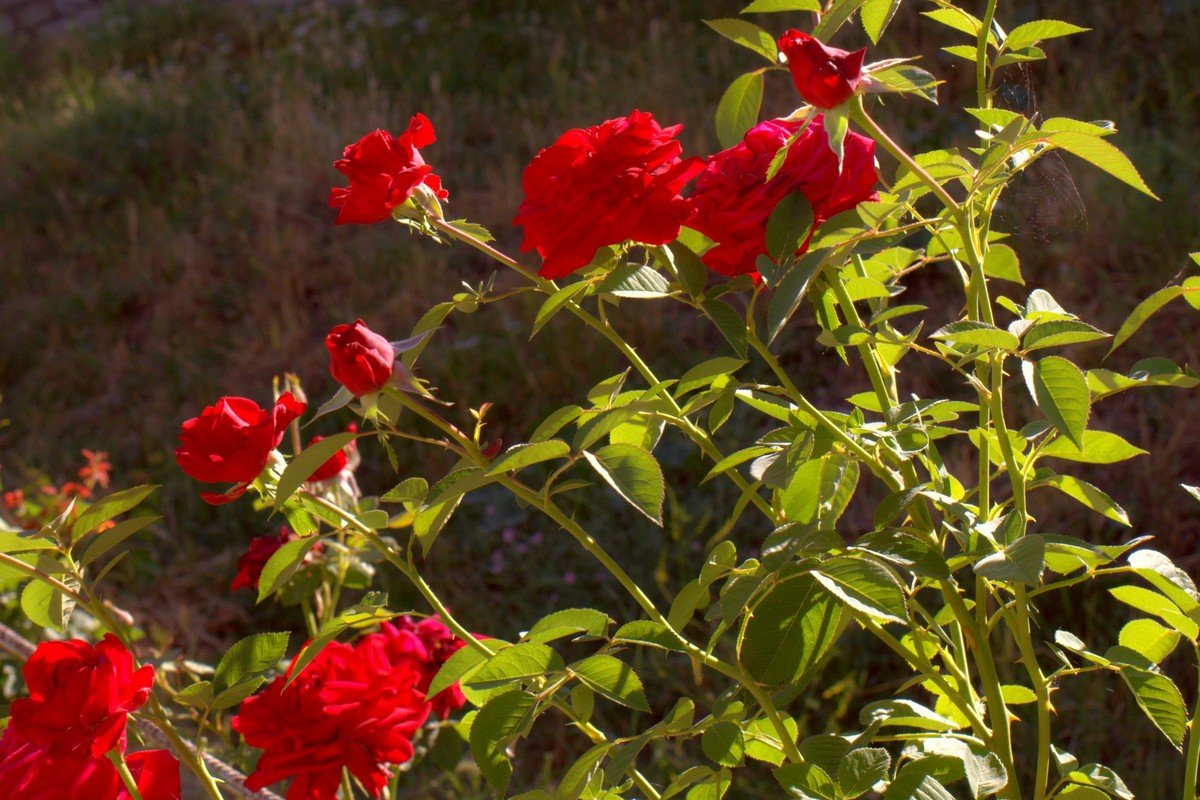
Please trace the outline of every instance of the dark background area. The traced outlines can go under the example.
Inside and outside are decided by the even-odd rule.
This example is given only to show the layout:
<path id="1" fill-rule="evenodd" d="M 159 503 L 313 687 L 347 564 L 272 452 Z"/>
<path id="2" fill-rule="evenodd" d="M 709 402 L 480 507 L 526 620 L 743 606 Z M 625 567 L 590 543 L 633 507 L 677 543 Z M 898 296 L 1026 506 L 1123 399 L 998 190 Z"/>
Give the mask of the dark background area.
<path id="1" fill-rule="evenodd" d="M 486 224 L 508 252 L 516 252 L 515 214 L 523 164 L 564 130 L 645 108 L 665 124 L 681 121 L 688 155 L 716 150 L 711 115 L 725 86 L 757 58 L 705 28 L 700 19 L 736 15 L 741 0 L 654 0 L 601 2 L 381 2 L 351 3 L 170 3 L 111 7 L 70 34 L 0 37 L 0 419 L 0 478 L 9 486 L 34 473 L 65 481 L 84 447 L 109 452 L 117 484 L 162 483 L 156 502 L 164 520 L 115 574 L 149 623 L 200 653 L 276 613 L 211 589 L 228 583 L 245 540 L 275 524 L 241 504 L 212 510 L 171 459 L 178 423 L 224 393 L 269 400 L 272 375 L 296 371 L 317 403 L 333 391 L 322 340 L 331 325 L 359 316 L 394 339 L 405 336 L 424 309 L 493 271 L 475 252 L 414 239 L 396 225 L 334 227 L 324 197 L 342 178 L 330 166 L 344 145 L 377 126 L 400 131 L 415 110 L 432 118 L 440 140 L 424 153 L 451 191 L 449 214 Z M 1003 286 L 1016 301 L 1039 285 L 1087 321 L 1112 332 L 1141 298 L 1169 282 L 1200 244 L 1200 165 L 1194 145 L 1200 122 L 1200 3 L 1002 2 L 1002 22 L 1053 16 L 1089 26 L 1093 33 L 1047 43 L 1049 61 L 1005 74 L 1000 101 L 1027 112 L 1117 121 L 1121 145 L 1163 201 L 1158 204 L 1075 160 L 1056 162 L 1026 177 L 1003 208 L 1029 287 Z M 451 319 L 422 358 L 420 374 L 464 406 L 493 402 L 494 435 L 521 442 L 542 416 L 624 366 L 604 342 L 566 318 L 527 342 L 535 305 L 514 302 Z M 622 606 L 614 588 L 540 520 L 485 492 L 444 534 L 430 571 L 449 603 L 480 630 L 514 631 L 557 605 Z M 1116 431 L 1152 453 L 1117 468 L 1080 471 L 1129 510 L 1136 534 L 1150 533 L 1196 575 L 1197 506 L 1176 484 L 1200 482 L 1199 405 L 1192 394 L 1165 390 L 1123 395 L 1096 408 L 1092 426 Z M 667 532 L 653 534 L 600 497 L 579 512 L 666 597 L 688 577 L 703 542 L 732 499 L 719 488 L 695 486 L 704 469 L 683 442 L 667 438 L 660 451 L 674 495 Z M 878 115 L 910 151 L 969 142 L 973 127 L 959 107 L 973 91 L 971 67 L 937 50 L 962 38 L 917 16 L 928 4 L 907 0 L 873 59 L 921 53 L 923 66 L 945 81 L 942 108 L 895 99 Z M 1164 777 L 1152 766 L 1167 748 L 1117 685 L 1093 683 L 1060 695 L 1060 720 L 1069 721 L 1063 747 L 1117 767 L 1148 797 L 1165 796 Z M 625 307 L 616 321 L 651 362 L 670 375 L 723 350 L 722 339 L 703 322 L 671 309 L 647 315 Z M 849 638 L 822 691 L 797 701 L 796 716 L 848 726 L 893 664 Z M 782 338 L 786 365 L 819 403 L 837 407 L 863 386 L 815 341 L 816 327 L 799 322 Z M 1197 366 L 1197 315 L 1181 303 L 1159 315 L 1105 365 L 1119 370 L 1150 354 Z M 1109 644 L 1113 607 L 1097 591 L 1053 600 L 1049 611 L 1091 642 Z M 1035 507 L 1041 529 L 1114 543 L 1132 535 L 1076 507 L 1044 502 Z M 916 275 L 912 290 L 938 314 L 955 314 L 952 275 Z M 361 480 L 369 492 L 388 489 L 397 479 L 368 444 Z M 787 113 L 796 101 L 786 77 L 772 74 L 764 112 Z M 441 475 L 447 464 L 406 450 L 405 474 Z M 756 20 L 775 33 L 808 22 L 799 16 L 765 15 Z M 937 392 L 935 380 L 917 370 L 906 391 Z M 1104 345 L 1073 353 L 1086 366 L 1099 366 Z M 866 37 L 847 26 L 834 44 L 857 48 Z M 1127 735 L 1086 722 L 1130 718 Z M 762 532 L 739 531 L 738 544 L 752 548 Z"/>

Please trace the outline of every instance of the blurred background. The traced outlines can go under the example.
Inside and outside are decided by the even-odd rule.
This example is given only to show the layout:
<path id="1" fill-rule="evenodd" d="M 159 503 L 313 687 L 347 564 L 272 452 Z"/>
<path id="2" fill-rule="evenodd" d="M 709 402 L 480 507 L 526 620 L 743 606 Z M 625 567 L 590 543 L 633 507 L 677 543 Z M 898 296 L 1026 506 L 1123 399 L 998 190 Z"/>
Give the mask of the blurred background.
<path id="1" fill-rule="evenodd" d="M 701 19 L 737 15 L 743 0 L 422 0 L 120 3 L 101 0 L 0 0 L 0 420 L 0 479 L 5 487 L 75 480 L 85 449 L 107 452 L 114 484 L 163 483 L 154 500 L 164 518 L 112 574 L 155 635 L 200 656 L 263 621 L 295 625 L 285 614 L 221 592 L 247 539 L 278 524 L 240 504 L 216 509 L 204 505 L 171 458 L 179 423 L 225 393 L 269 401 L 272 375 L 295 371 L 316 403 L 333 393 L 322 336 L 334 324 L 362 316 L 373 329 L 400 339 L 428 307 L 492 273 L 492 264 L 467 249 L 438 246 L 393 225 L 335 227 L 325 197 L 342 179 L 330 166 L 345 145 L 378 126 L 399 132 L 416 110 L 432 118 L 440 140 L 424 153 L 450 191 L 449 214 L 482 223 L 513 253 L 521 167 L 561 132 L 642 108 L 666 124 L 681 121 L 688 155 L 716 150 L 711 115 L 727 83 L 758 64 L 754 55 L 716 36 Z M 999 18 L 1010 24 L 1048 16 L 1091 26 L 1093 33 L 1048 43 L 1049 61 L 1005 75 L 1000 102 L 1020 111 L 1118 122 L 1118 142 L 1163 201 L 1139 195 L 1078 161 L 1053 161 L 1025 178 L 1004 209 L 1029 287 L 1004 286 L 1014 300 L 1039 285 L 1084 319 L 1112 331 L 1138 300 L 1171 280 L 1200 245 L 1199 102 L 1200 3 L 1190 0 L 1147 3 L 1004 0 Z M 421 360 L 421 375 L 464 406 L 495 403 L 493 435 L 520 442 L 543 415 L 624 366 L 603 342 L 565 318 L 527 342 L 534 306 L 517 302 L 450 319 Z M 558 604 L 623 608 L 618 592 L 541 521 L 485 491 L 455 519 L 431 565 L 435 585 L 478 631 L 512 632 Z M 1150 533 L 1196 575 L 1200 510 L 1176 484 L 1200 482 L 1200 405 L 1192 395 L 1166 389 L 1121 396 L 1098 407 L 1093 422 L 1152 452 L 1115 470 L 1081 471 L 1129 510 L 1137 534 Z M 670 525 L 652 536 L 602 497 L 580 510 L 665 598 L 693 571 L 714 517 L 732 500 L 720 487 L 695 485 L 703 467 L 683 442 L 667 438 L 659 451 L 671 483 Z M 622 308 L 616 320 L 653 363 L 673 375 L 725 347 L 704 322 L 676 312 L 641 314 Z M 974 84 L 970 66 L 938 51 L 957 35 L 918 17 L 926 2 L 908 0 L 872 59 L 915 54 L 943 81 L 943 104 L 961 107 Z M 1148 797 L 1164 796 L 1172 782 L 1151 767 L 1167 743 L 1140 721 L 1117 741 L 1101 727 L 1080 724 L 1063 747 L 1119 768 Z M 810 725 L 829 718 L 851 726 L 859 704 L 871 700 L 888 655 L 850 646 L 834 664 L 829 678 L 793 711 Z M 784 361 L 817 402 L 836 407 L 861 388 L 815 340 L 815 327 L 799 322 L 783 337 Z M 878 116 L 911 151 L 969 142 L 973 127 L 964 114 L 894 99 Z M 1182 303 L 1160 314 L 1111 359 L 1118 370 L 1152 354 L 1197 366 L 1197 315 Z M 1104 678 L 1057 698 L 1064 720 L 1137 713 L 1128 694 Z M 1119 542 L 1131 534 L 1076 508 L 1044 504 L 1036 509 L 1043 529 Z M 1058 611 L 1081 636 L 1110 630 L 1112 604 L 1079 596 Z M 946 274 L 916 275 L 911 291 L 934 308 L 956 295 Z M 368 443 L 361 481 L 369 492 L 386 490 L 397 480 Z M 797 101 L 785 75 L 769 75 L 765 113 L 787 113 Z M 440 475 L 447 465 L 414 450 L 403 454 L 406 474 Z M 808 20 L 776 13 L 756 19 L 776 34 Z M 845 28 L 834 43 L 849 48 L 866 44 L 862 31 Z M 1102 344 L 1077 353 L 1091 367 L 1105 354 Z M 752 548 L 762 532 L 739 531 L 738 543 Z"/>

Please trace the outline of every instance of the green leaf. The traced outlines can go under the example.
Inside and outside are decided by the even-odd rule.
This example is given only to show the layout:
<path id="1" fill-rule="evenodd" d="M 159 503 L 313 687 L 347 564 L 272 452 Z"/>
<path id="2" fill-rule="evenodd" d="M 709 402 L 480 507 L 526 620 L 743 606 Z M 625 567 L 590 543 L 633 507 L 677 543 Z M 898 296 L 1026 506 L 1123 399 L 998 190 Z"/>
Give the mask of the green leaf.
<path id="1" fill-rule="evenodd" d="M 747 132 L 757 123 L 764 90 L 764 77 L 760 70 L 741 75 L 731 83 L 722 96 L 718 104 L 715 115 L 715 124 L 718 141 L 723 148 L 729 148 L 739 143 Z"/>
<path id="2" fill-rule="evenodd" d="M 597 287 L 598 292 L 622 298 L 635 299 L 651 299 L 665 297 L 670 294 L 670 282 L 652 267 L 639 264 L 628 263 L 620 266 L 612 270 Z"/>
<path id="3" fill-rule="evenodd" d="M 176 693 L 172 699 L 176 703 L 180 705 L 199 708 L 206 708 L 211 706 L 214 700 L 211 682 L 206 680 L 202 680 L 187 686 Z"/>
<path id="4" fill-rule="evenodd" d="M 624 499 L 640 512 L 661 527 L 663 522 L 662 511 L 665 492 L 665 483 L 661 468 L 652 454 L 636 446 L 627 444 L 611 444 L 592 453 L 584 450 L 583 455 L 604 480 Z"/>
<path id="5" fill-rule="evenodd" d="M 955 722 L 914 701 L 899 698 L 870 703 L 860 711 L 860 722 L 866 726 L 878 722 L 881 726 L 913 728 L 920 730 L 943 732 L 954 730 L 960 726 Z"/>
<path id="6" fill-rule="evenodd" d="M 803 11 L 820 12 L 822 8 L 820 0 L 755 0 L 739 12 L 744 14 L 751 13 L 766 13 Z"/>
<path id="7" fill-rule="evenodd" d="M 242 639 L 229 648 L 220 660 L 215 670 L 212 682 L 213 693 L 218 696 L 226 690 L 248 677 L 254 677 L 274 668 L 285 655 L 290 635 L 285 632 L 271 632 L 252 635 Z"/>
<path id="8" fill-rule="evenodd" d="M 1127 527 L 1131 527 L 1130 519 L 1124 509 L 1105 493 L 1093 485 L 1075 477 L 1066 475 L 1055 475 L 1047 480 L 1047 484 L 1056 488 L 1078 501 L 1085 506 Z"/>
<path id="9" fill-rule="evenodd" d="M 815 218 L 811 204 L 802 192 L 796 191 L 782 198 L 771 213 L 766 226 L 766 241 L 767 253 L 775 262 L 780 263 L 789 258 L 802 246 L 812 231 Z"/>
<path id="10" fill-rule="evenodd" d="M 80 567 L 85 567 L 110 550 L 126 540 L 149 525 L 162 519 L 160 516 L 142 516 L 122 521 L 109 529 L 95 534 L 88 545 L 79 561 Z"/>
<path id="11" fill-rule="evenodd" d="M 754 24 L 744 20 L 733 18 L 704 20 L 705 24 L 726 38 L 761 55 L 773 66 L 778 64 L 778 48 L 774 38 L 771 34 Z"/>
<path id="12" fill-rule="evenodd" d="M 841 761 L 838 768 L 838 782 L 842 790 L 843 796 L 852 798 L 868 792 L 874 784 L 886 778 L 891 765 L 891 758 L 887 751 L 881 748 L 868 748 L 852 749 Z"/>
<path id="13" fill-rule="evenodd" d="M 101 524 L 137 506 L 159 487 L 155 485 L 141 485 L 113 493 L 93 503 L 79 515 L 72 527 L 73 537 L 79 538 L 95 529 Z"/>
<path id="14" fill-rule="evenodd" d="M 1090 163 L 1125 183 L 1155 199 L 1159 199 L 1145 182 L 1129 158 L 1115 146 L 1103 138 L 1076 131 L 1061 131 L 1049 133 L 1046 137 L 1052 144 Z"/>
<path id="15" fill-rule="evenodd" d="M 620 626 L 613 636 L 613 642 L 630 643 L 651 646 L 670 651 L 679 652 L 687 652 L 677 637 L 662 624 L 648 620 L 636 620 Z"/>
<path id="16" fill-rule="evenodd" d="M 746 747 L 745 737 L 741 728 L 737 723 L 730 721 L 721 721 L 706 729 L 701 737 L 701 745 L 705 754 L 709 759 L 722 766 L 734 767 L 741 766 L 744 762 Z"/>
<path id="17" fill-rule="evenodd" d="M 731 346 L 738 357 L 743 359 L 747 358 L 747 337 L 746 322 L 744 316 L 722 300 L 704 300 L 701 305 L 705 313 L 714 323 Z"/>
<path id="18" fill-rule="evenodd" d="M 1047 19 L 1033 21 L 1019 25 L 1009 32 L 1004 41 L 1004 48 L 1010 50 L 1019 50 L 1032 46 L 1045 39 L 1056 38 L 1084 32 L 1091 30 L 1060 20 Z"/>
<path id="19" fill-rule="evenodd" d="M 938 101 L 937 87 L 940 83 L 933 74 L 907 62 L 875 69 L 867 75 L 868 79 L 860 85 L 864 91 L 871 93 L 894 93 L 911 94 L 936 105 Z"/>
<path id="20" fill-rule="evenodd" d="M 1136 701 L 1151 721 L 1168 739 L 1179 750 L 1187 730 L 1187 715 L 1183 699 L 1177 685 L 1164 675 L 1130 666 L 1122 666 L 1120 672 L 1134 694 Z"/>
<path id="21" fill-rule="evenodd" d="M 482 652 L 474 647 L 468 646 L 461 648 L 452 654 L 441 666 L 428 687 L 426 697 L 431 698 L 460 681 L 483 663 L 486 657 Z M 489 642 L 489 646 L 495 647 L 495 642 Z"/>
<path id="22" fill-rule="evenodd" d="M 1169 286 L 1155 292 L 1136 306 L 1122 324 L 1115 336 L 1108 352 L 1109 355 L 1126 341 L 1155 313 L 1172 300 L 1182 295 L 1184 291 L 1182 286 Z"/>
<path id="23" fill-rule="evenodd" d="M 40 550 L 56 550 L 57 544 L 51 539 L 27 532 L 9 531 L 0 531 L 0 553 L 13 553 L 28 552 Z"/>
<path id="24" fill-rule="evenodd" d="M 1014 351 L 1018 348 L 1019 340 L 1014 334 L 983 322 L 964 320 L 946 325 L 933 334 L 931 338 L 943 340 L 955 346 L 966 345 L 983 348 Z"/>
<path id="25" fill-rule="evenodd" d="M 562 659 L 554 650 L 543 644 L 532 642 L 523 642 L 501 650 L 487 660 L 464 684 L 478 690 L 485 690 L 513 682 L 528 680 L 562 670 L 564 666 Z"/>
<path id="26" fill-rule="evenodd" d="M 1090 413 L 1090 396 L 1085 377 L 1078 367 L 1066 359 L 1056 356 L 1048 356 L 1034 363 L 1032 382 L 1035 398 L 1042 412 L 1056 429 L 1082 450 L 1084 446 L 1083 435 Z"/>
<path id="27" fill-rule="evenodd" d="M 745 725 L 745 756 L 778 766 L 782 765 L 786 757 L 781 739 L 777 730 L 769 718 L 761 717 Z M 785 714 L 781 714 L 783 725 L 791 741 L 795 741 L 798 735 L 798 726 L 792 718 Z"/>
<path id="28" fill-rule="evenodd" d="M 413 531 L 421 545 L 422 552 L 428 554 L 441 531 L 462 501 L 463 494 L 459 494 L 448 500 L 429 505 L 419 511 L 413 521 Z"/>
<path id="29" fill-rule="evenodd" d="M 823 658 L 845 627 L 844 613 L 839 603 L 819 588 L 815 579 L 810 574 L 800 574 L 782 581 L 763 594 L 744 617 L 738 640 L 738 659 L 754 679 L 769 686 L 795 685 L 801 687 L 809 681 Z"/>
<path id="30" fill-rule="evenodd" d="M 575 608 L 556 611 L 544 617 L 534 624 L 523 638 L 529 641 L 545 643 L 567 636 L 581 634 L 596 637 L 604 635 L 612 621 L 607 615 L 593 609 L 581 608 Z"/>
<path id="31" fill-rule="evenodd" d="M 471 725 L 469 741 L 472 755 L 481 772 L 493 789 L 503 795 L 512 776 L 512 766 L 505 752 L 507 743 L 528 726 L 536 714 L 537 706 L 536 699 L 528 693 L 518 690 L 501 694 L 490 699 L 479 711 Z"/>
<path id="32" fill-rule="evenodd" d="M 1045 566 L 1045 541 L 1039 534 L 1028 534 L 1007 547 L 1001 552 L 985 557 L 975 564 L 974 569 L 975 573 L 987 579 L 1008 582 L 1018 582 L 1034 586 L 1040 583 L 1041 574 Z"/>
<path id="33" fill-rule="evenodd" d="M 286 500 L 290 498 L 312 474 L 339 451 L 357 438 L 358 433 L 344 432 L 323 439 L 311 445 L 293 458 L 280 476 L 276 489 L 274 507 L 277 511 Z"/>
<path id="34" fill-rule="evenodd" d="M 74 599 L 66 596 L 59 590 L 39 579 L 35 579 L 26 585 L 20 596 L 21 609 L 31 622 L 42 628 L 65 632 L 68 623 L 75 606 Z M 76 588 L 74 579 L 63 579 L 64 584 Z"/>
<path id="35" fill-rule="evenodd" d="M 900 0 L 867 0 L 861 9 L 860 21 L 864 30 L 873 44 L 877 44 L 887 26 L 893 18 L 900 5 Z"/>
<path id="36" fill-rule="evenodd" d="M 1041 456 L 1056 458 L 1083 463 L 1098 464 L 1107 464 L 1118 463 L 1148 452 L 1131 444 L 1117 434 L 1104 431 L 1088 430 L 1083 433 L 1083 449 L 1079 448 L 1069 440 L 1064 438 L 1056 438 L 1041 449 Z"/>
<path id="37" fill-rule="evenodd" d="M 820 767 L 814 764 L 803 762 L 790 764 L 773 770 L 773 774 L 783 789 L 787 797 L 799 798 L 799 800 L 835 800 L 838 796 L 838 788 L 826 772 Z"/>
<path id="38" fill-rule="evenodd" d="M 837 157 L 839 172 L 844 159 L 844 141 L 849 128 L 849 106 L 845 104 L 824 111 L 824 125 L 828 143 L 830 148 Z"/>
<path id="39" fill-rule="evenodd" d="M 1165 554 L 1149 549 L 1141 549 L 1128 556 L 1128 564 L 1138 575 L 1150 583 L 1168 598 L 1193 621 L 1200 622 L 1200 593 L 1189 574 L 1175 564 Z"/>
<path id="40" fill-rule="evenodd" d="M 853 15 L 857 10 L 865 4 L 868 0 L 835 0 L 822 16 L 820 21 L 813 30 L 812 35 L 823 41 L 828 41 Z"/>
<path id="41" fill-rule="evenodd" d="M 768 306 L 767 333 L 767 344 L 772 343 L 795 312 L 811 286 L 812 279 L 823 265 L 828 252 L 823 250 L 808 252 L 795 264 L 790 267 L 773 289 Z"/>
<path id="42" fill-rule="evenodd" d="M 880 563 L 863 558 L 837 557 L 821 564 L 820 569 L 811 573 L 824 588 L 855 610 L 882 621 L 905 622 L 908 617 L 903 588 L 896 576 Z"/>
<path id="43" fill-rule="evenodd" d="M 1143 618 L 1132 620 L 1121 628 L 1118 640 L 1119 644 L 1136 652 L 1152 663 L 1157 664 L 1164 660 L 1177 646 L 1181 637 L 1179 632 L 1167 628 L 1152 620 Z"/>
<path id="44" fill-rule="evenodd" d="M 531 339 L 560 311 L 577 295 L 590 287 L 590 283 L 582 282 L 576 282 L 561 287 L 545 300 L 536 314 L 530 335 Z"/>
<path id="45" fill-rule="evenodd" d="M 318 542 L 319 538 L 315 536 L 291 540 L 287 542 L 274 552 L 263 567 L 259 580 L 257 603 L 275 593 L 287 582 L 303 563 L 312 547 Z"/>
<path id="46" fill-rule="evenodd" d="M 570 666 L 569 671 L 575 674 L 581 682 L 597 693 L 613 701 L 634 709 L 648 712 L 650 709 L 645 696 L 641 680 L 629 665 L 611 656 L 601 654 L 592 656 Z"/>
<path id="47" fill-rule="evenodd" d="M 499 475 L 506 472 L 515 472 L 531 465 L 568 456 L 571 451 L 570 445 L 560 439 L 552 439 L 539 442 L 517 445 L 509 449 L 494 460 L 485 475 L 492 476 Z"/>
<path id="48" fill-rule="evenodd" d="M 689 789 L 686 795 L 686 800 L 722 800 L 732 783 L 732 777 L 729 770 L 724 768 L 717 772 L 705 776 Z"/>
<path id="49" fill-rule="evenodd" d="M 1108 334 L 1088 324 L 1075 320 L 1047 320 L 1036 324 L 1027 330 L 1022 340 L 1022 348 L 1026 351 L 1044 348 L 1083 343 L 1109 338 Z"/>
<path id="50" fill-rule="evenodd" d="M 947 769 L 949 757 L 941 756 L 930 756 L 914 761 L 910 761 L 902 767 L 883 795 L 884 800 L 953 800 L 953 795 L 930 773 Z"/>
<path id="51" fill-rule="evenodd" d="M 1109 589 L 1110 594 L 1118 600 L 1138 610 L 1155 616 L 1164 621 L 1189 640 L 1195 641 L 1200 634 L 1200 625 L 1183 613 L 1178 605 L 1159 592 L 1139 586 L 1126 585 Z"/>
<path id="52" fill-rule="evenodd" d="M 414 503 L 422 503 L 428 494 L 429 486 L 427 481 L 420 477 L 409 477 L 380 497 L 380 502 L 397 503 L 409 502 Z"/>
<path id="53" fill-rule="evenodd" d="M 744 360 L 721 356 L 706 361 L 688 370 L 680 379 L 674 393 L 678 398 L 697 389 L 709 386 L 718 378 L 733 374 L 748 362 Z"/>

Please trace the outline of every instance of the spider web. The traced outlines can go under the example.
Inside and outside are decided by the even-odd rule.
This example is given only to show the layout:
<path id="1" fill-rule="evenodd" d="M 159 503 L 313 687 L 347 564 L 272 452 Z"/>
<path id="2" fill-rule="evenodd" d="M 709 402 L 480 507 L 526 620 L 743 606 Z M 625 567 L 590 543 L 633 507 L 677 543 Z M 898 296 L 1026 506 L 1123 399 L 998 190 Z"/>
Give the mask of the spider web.
<path id="1" fill-rule="evenodd" d="M 1057 152 L 1049 152 L 1042 155 L 1020 172 L 1013 181 L 1001 209 L 1002 216 L 1013 232 L 1043 242 L 1069 237 L 1088 230 L 1086 209 L 1077 186 L 1065 162 Z M 1019 65 L 1017 69 L 1006 70 L 1015 79 L 1002 81 L 995 95 L 998 106 L 1020 113 L 1040 123 L 1041 113 L 1032 73 L 1028 65 Z"/>

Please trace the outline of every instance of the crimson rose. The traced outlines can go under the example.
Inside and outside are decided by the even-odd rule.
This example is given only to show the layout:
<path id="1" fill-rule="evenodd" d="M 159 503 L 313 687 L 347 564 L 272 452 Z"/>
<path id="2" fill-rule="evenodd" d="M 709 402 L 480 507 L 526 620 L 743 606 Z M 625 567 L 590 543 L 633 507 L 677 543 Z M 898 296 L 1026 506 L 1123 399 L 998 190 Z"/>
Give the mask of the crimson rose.
<path id="1" fill-rule="evenodd" d="M 422 675 L 407 658 L 392 664 L 379 639 L 366 638 L 354 647 L 338 642 L 327 645 L 286 690 L 283 676 L 276 678 L 265 691 L 244 701 L 232 724 L 249 745 L 265 750 L 245 785 L 255 791 L 281 780 L 293 779 L 287 791 L 287 800 L 328 800 L 336 795 L 343 768 L 347 768 L 373 797 L 378 797 L 390 776 L 386 765 L 403 763 L 413 756 L 412 737 L 428 717 L 430 707 L 418 687 Z"/>
<path id="2" fill-rule="evenodd" d="M 360 318 L 353 323 L 336 325 L 326 336 L 326 345 L 330 355 L 330 371 L 333 377 L 357 397 L 378 391 L 386 385 L 392 374 L 396 354 L 388 340 L 369 329 Z"/>
<path id="3" fill-rule="evenodd" d="M 131 796 L 110 760 L 106 756 L 94 757 L 89 755 L 56 759 L 50 756 L 46 749 L 23 738 L 10 725 L 0 740 L 0 800 L 131 800 Z M 126 755 L 126 761 L 143 800 L 181 800 L 179 761 L 166 750 L 147 750 Z"/>
<path id="4" fill-rule="evenodd" d="M 804 123 L 779 119 L 762 122 L 747 133 L 741 143 L 711 156 L 689 199 L 696 211 L 687 224 L 712 239 L 717 244 L 701 256 L 706 266 L 724 275 L 756 274 L 755 259 L 766 252 L 765 229 L 771 213 L 782 198 L 796 191 L 802 192 L 814 209 L 814 228 L 831 217 L 875 197 L 874 141 L 849 131 L 845 136 L 843 162 L 839 173 L 837 158 L 828 145 L 822 117 L 817 115 L 792 145 L 778 174 L 769 183 L 764 180 L 773 156 Z M 799 251 L 807 250 L 807 239 Z"/>
<path id="5" fill-rule="evenodd" d="M 651 114 L 635 110 L 627 117 L 609 120 L 597 126 L 567 131 L 552 145 L 540 151 L 523 171 L 522 182 L 525 198 L 513 223 L 524 228 L 521 252 L 536 250 L 544 261 L 539 274 L 550 279 L 561 278 L 589 264 L 599 248 L 629 241 L 657 245 L 673 241 L 690 212 L 687 202 L 680 197 L 680 191 L 703 167 L 698 159 L 680 160 L 681 145 L 674 137 L 683 126 L 660 127 Z"/>
<path id="6" fill-rule="evenodd" d="M 435 618 L 426 618 L 416 622 L 406 616 L 392 622 L 384 623 L 377 634 L 371 635 L 381 638 L 389 659 L 393 664 L 408 658 L 415 663 L 421 674 L 419 686 L 422 692 L 427 692 L 431 682 L 448 658 L 467 644 L 455 636 L 441 621 Z M 466 703 L 466 697 L 456 682 L 429 699 L 433 711 L 443 720 Z"/>
<path id="7" fill-rule="evenodd" d="M 199 416 L 185 421 L 181 426 L 179 438 L 181 445 L 174 451 L 177 462 L 183 471 L 191 477 L 203 483 L 234 482 L 235 486 L 223 494 L 202 493 L 201 498 L 214 505 L 231 501 L 241 496 L 252 481 L 260 475 L 267 464 L 272 450 L 279 445 L 289 424 L 305 412 L 307 405 L 298 401 L 288 392 L 284 392 L 270 410 L 263 409 L 250 399 L 238 397 L 223 397 L 215 405 L 205 407 Z"/>
<path id="8" fill-rule="evenodd" d="M 11 706 L 11 727 L 16 735 L 45 749 L 52 758 L 102 756 L 112 749 L 124 749 L 127 715 L 147 701 L 153 680 L 153 668 L 147 665 L 135 670 L 133 654 L 114 636 L 108 633 L 101 642 L 93 646 L 81 640 L 41 642 L 22 668 L 30 697 L 14 700 Z"/>
<path id="9" fill-rule="evenodd" d="M 359 223 L 367 224 L 387 220 L 394 208 L 406 202 L 424 184 L 438 199 L 446 199 L 449 195 L 442 187 L 440 179 L 424 161 L 418 149 L 436 141 L 433 125 L 423 114 L 418 113 L 411 118 L 408 129 L 397 137 L 383 130 L 376 130 L 344 149 L 343 158 L 334 163 L 334 167 L 349 178 L 350 186 L 331 189 L 328 201 L 330 206 L 339 209 L 336 224 Z"/>
<path id="10" fill-rule="evenodd" d="M 854 94 L 861 79 L 866 48 L 852 52 L 826 46 L 815 38 L 801 31 L 790 29 L 783 34 L 779 41 L 779 48 L 786 55 L 793 81 L 802 98 L 811 105 L 819 108 L 828 109 L 842 104 Z"/>

